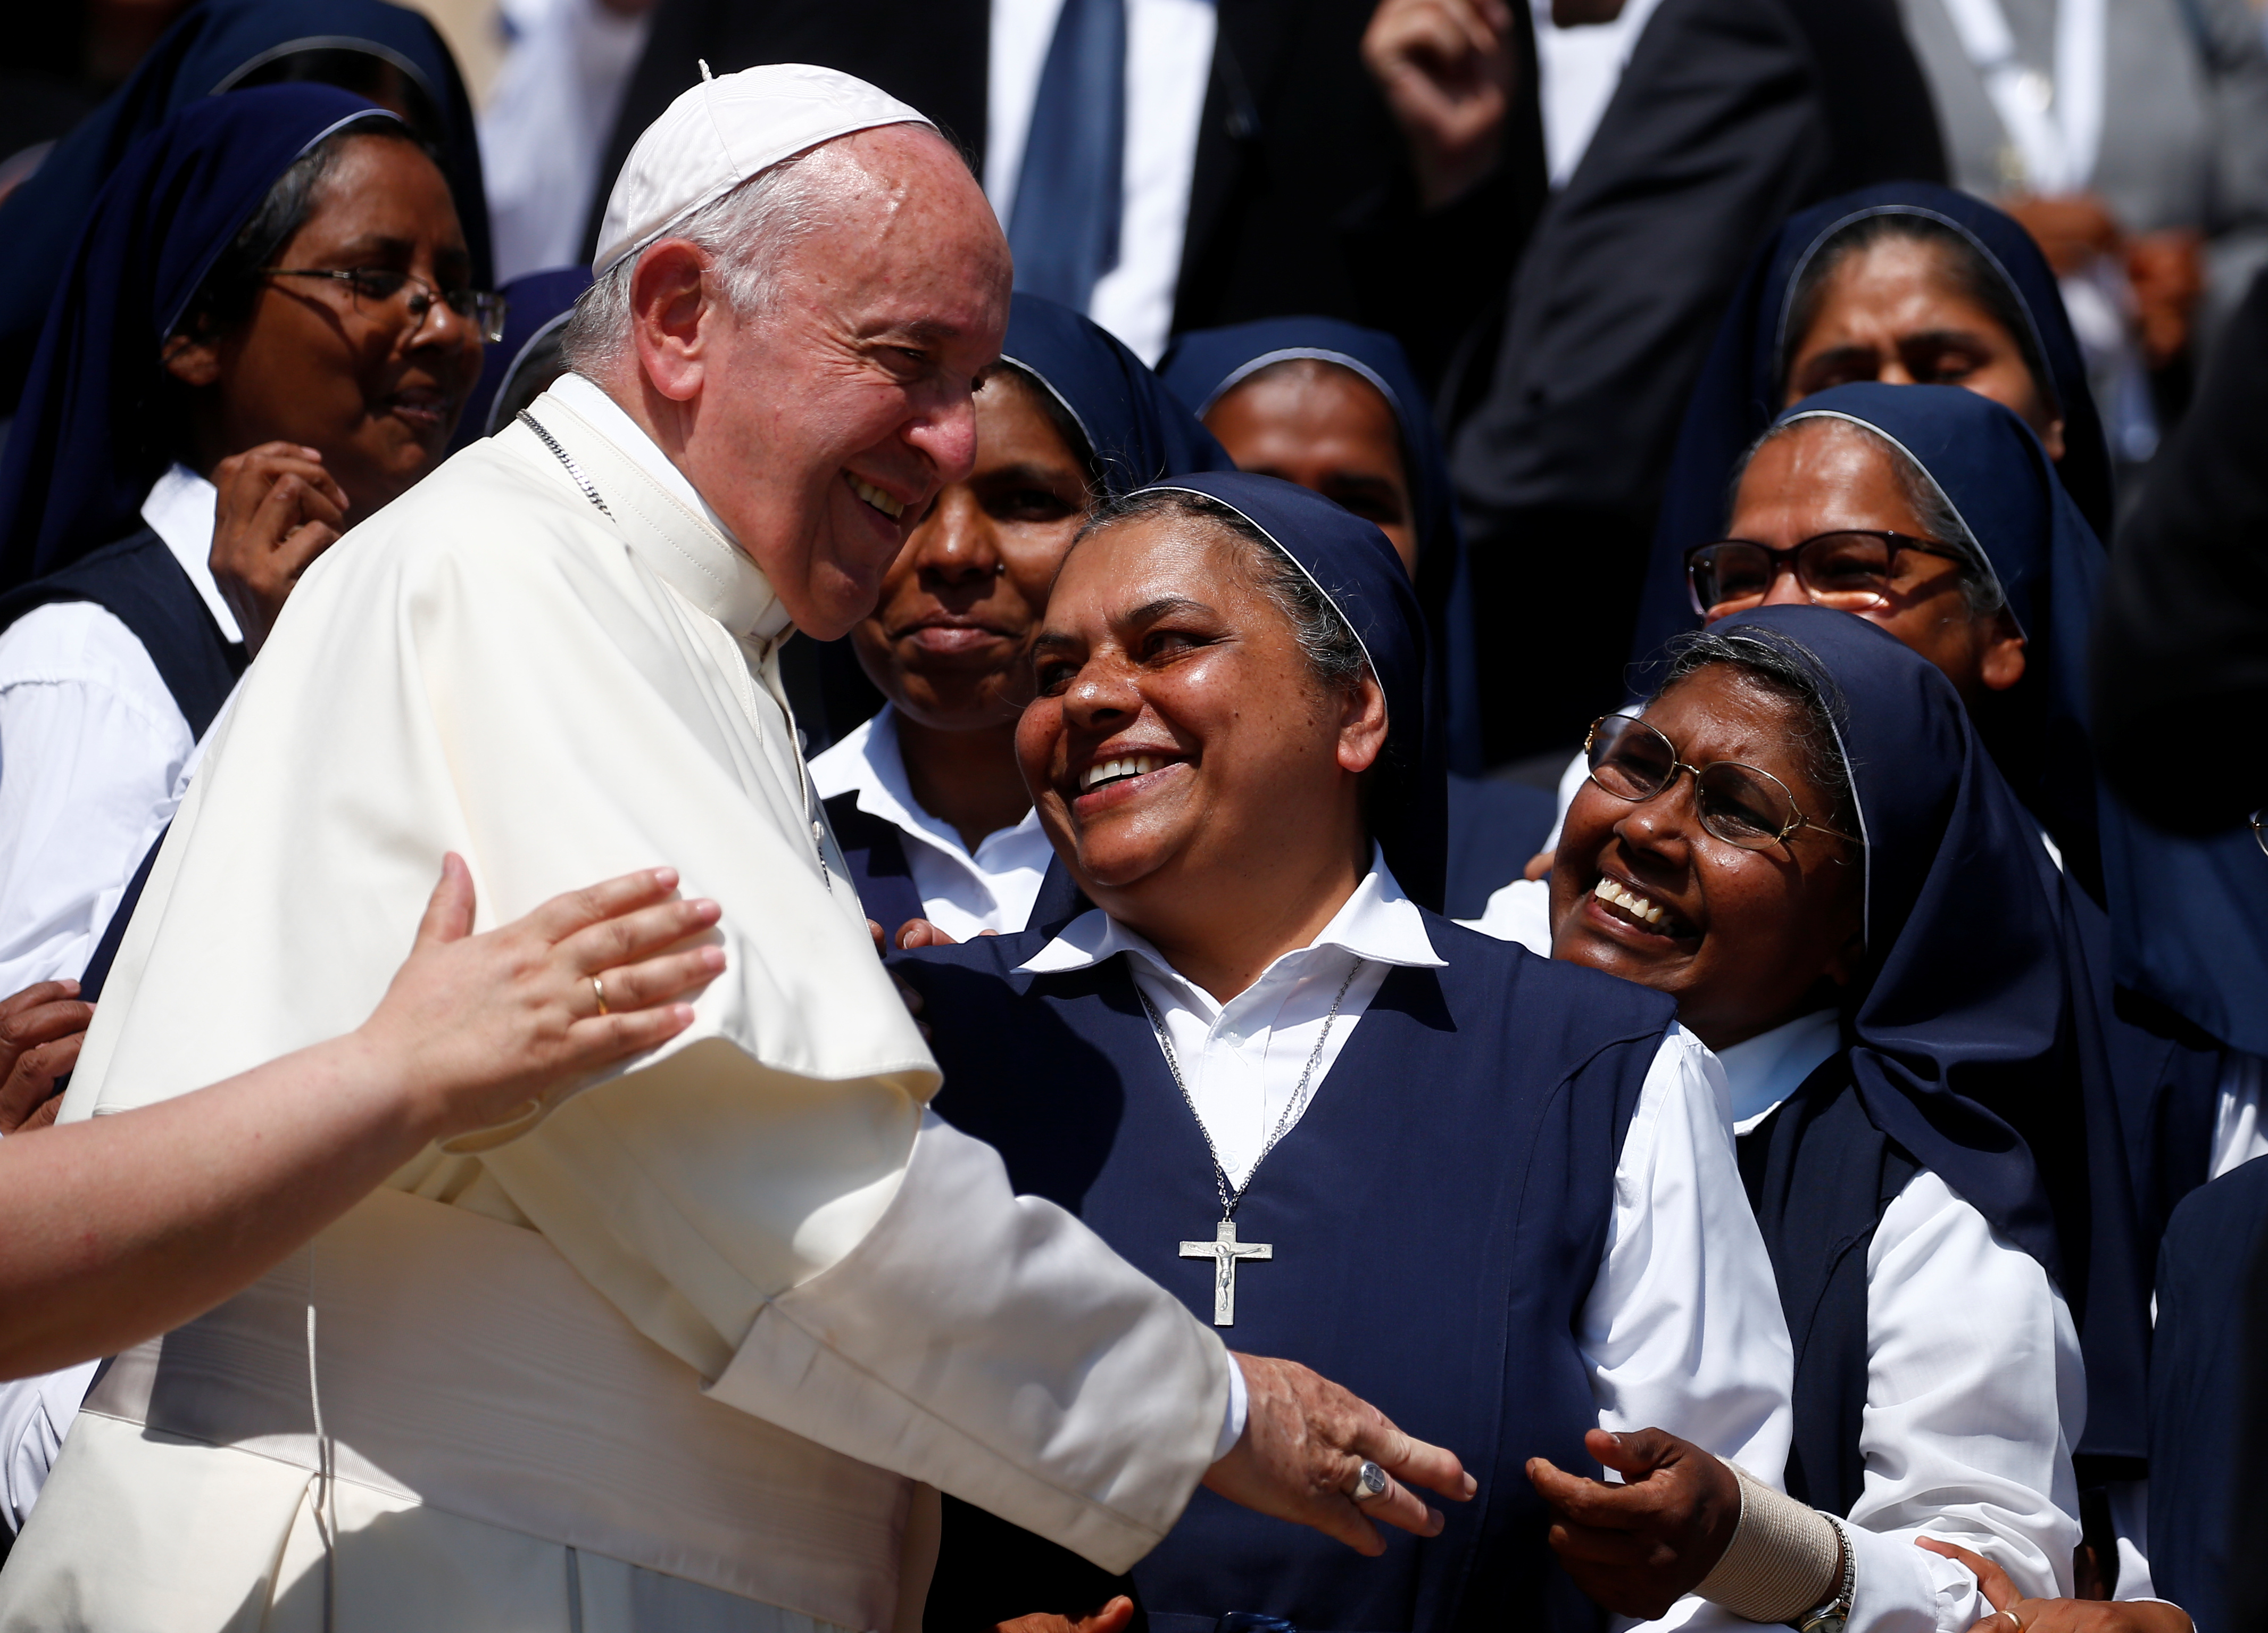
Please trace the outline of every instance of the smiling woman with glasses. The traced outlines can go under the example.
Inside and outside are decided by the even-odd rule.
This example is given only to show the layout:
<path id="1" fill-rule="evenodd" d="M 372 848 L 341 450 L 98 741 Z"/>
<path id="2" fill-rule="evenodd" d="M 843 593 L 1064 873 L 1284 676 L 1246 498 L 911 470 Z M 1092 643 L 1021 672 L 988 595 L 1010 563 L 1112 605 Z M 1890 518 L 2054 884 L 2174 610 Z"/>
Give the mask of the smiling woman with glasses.
<path id="1" fill-rule="evenodd" d="M 2084 1167 L 2073 1151 L 2080 1085 L 2108 1073 L 2098 1034 L 2077 1023 L 2091 1000 L 2071 924 L 2037 861 L 2032 820 L 1995 769 L 1948 677 L 1878 626 L 1818 606 L 1774 606 L 1725 618 L 1678 649 L 1643 714 L 1598 722 L 1549 883 L 1550 953 L 1668 993 L 1724 1068 L 1745 1184 L 1771 1255 L 1794 1347 L 1795 1438 L 1786 1482 L 1839 1571 L 1819 1593 L 1855 1629 L 1896 1625 L 1962 1633 L 1992 1615 L 1984 1581 L 2042 1600 L 2070 1595 L 2080 1524 L 2072 1446 L 2088 1400 L 2066 1289 L 2088 1231 Z M 1569 1486 L 1590 1522 L 1647 1500 L 1641 1490 Z M 2187 1633 L 2181 1612 L 2157 1605 L 2125 1612 L 2127 1633 Z"/>

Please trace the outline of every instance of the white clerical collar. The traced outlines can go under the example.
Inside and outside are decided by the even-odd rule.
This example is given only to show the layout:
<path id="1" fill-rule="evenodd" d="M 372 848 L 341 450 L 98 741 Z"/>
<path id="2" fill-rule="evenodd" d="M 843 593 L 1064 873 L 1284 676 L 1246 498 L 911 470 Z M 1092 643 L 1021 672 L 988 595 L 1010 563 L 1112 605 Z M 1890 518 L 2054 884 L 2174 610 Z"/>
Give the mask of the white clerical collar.
<path id="1" fill-rule="evenodd" d="M 906 834 L 931 843 L 957 857 L 975 862 L 955 829 L 922 807 L 912 793 L 895 724 L 895 709 L 887 703 L 875 714 L 811 761 L 814 789 L 822 801 L 855 791 L 857 809 L 886 820 Z M 1035 807 L 1018 825 L 1000 832 L 1015 836 L 1040 831 L 1040 820 Z M 989 835 L 980 850 L 990 849 L 999 835 Z"/>
<path id="2" fill-rule="evenodd" d="M 1362 959 L 1391 965 L 1444 967 L 1425 931 L 1421 910 L 1403 894 L 1378 846 L 1373 842 L 1371 870 L 1307 947 L 1280 954 L 1269 971 L 1317 947 L 1339 947 Z M 1145 938 L 1096 908 L 1077 917 L 1020 968 L 1037 975 L 1088 968 L 1123 952 L 1135 955 L 1178 982 L 1184 980 Z"/>
<path id="3" fill-rule="evenodd" d="M 1800 1018 L 1715 1053 L 1726 1074 L 1737 1135 L 1748 1133 L 1799 1087 L 1811 1072 L 1837 1051 L 1842 1044 L 1838 1011 L 1828 1008 Z"/>
<path id="4" fill-rule="evenodd" d="M 644 515 L 644 526 L 630 526 L 630 517 L 615 518 L 650 567 L 696 605 L 739 635 L 770 643 L 789 629 L 792 617 L 763 572 L 697 490 L 637 423 L 594 382 L 572 373 L 562 376 L 530 405 L 528 417 L 541 425 L 547 402 L 554 419 L 572 419 L 611 455 L 623 481 L 644 477 L 695 527 L 670 524 L 667 516 Z M 547 441 L 567 433 L 551 425 L 542 433 Z M 600 463 L 603 456 L 593 452 L 591 462 Z"/>
<path id="5" fill-rule="evenodd" d="M 244 637 L 232 612 L 220 593 L 209 563 L 216 527 L 217 490 L 212 483 L 179 462 L 174 464 L 153 485 L 141 505 L 141 516 L 180 563 L 228 642 L 240 644 Z"/>

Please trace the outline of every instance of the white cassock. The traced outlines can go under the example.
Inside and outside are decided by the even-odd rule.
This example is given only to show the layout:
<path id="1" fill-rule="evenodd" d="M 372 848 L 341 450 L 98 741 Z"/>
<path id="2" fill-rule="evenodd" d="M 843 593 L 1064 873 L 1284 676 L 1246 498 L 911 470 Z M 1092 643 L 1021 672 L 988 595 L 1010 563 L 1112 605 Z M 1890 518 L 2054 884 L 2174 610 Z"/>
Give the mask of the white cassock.
<path id="1" fill-rule="evenodd" d="M 786 619 L 767 582 L 632 423 L 585 382 L 571 379 L 533 408 L 557 450 L 523 423 L 466 451 L 313 566 L 211 744 L 127 938 L 65 1107 L 70 1119 L 160 1101 L 359 1025 L 405 955 L 446 849 L 470 861 L 487 929 L 564 890 L 650 864 L 679 867 L 686 893 L 719 901 L 728 965 L 681 1038 L 564 1103 L 529 1135 L 475 1156 L 428 1151 L 254 1288 L 195 1324 L 122 1357 L 97 1385 L 0 1582 L 0 1629 L 210 1633 L 219 1629 L 625 1630 L 889 1629 L 926 1581 L 934 1484 L 1121 1570 L 1168 1529 L 1219 1447 L 1232 1370 L 1218 1338 L 1057 1208 L 1012 1195 L 996 1156 L 924 1112 L 939 1073 L 879 960 L 818 814 L 776 675 Z"/>

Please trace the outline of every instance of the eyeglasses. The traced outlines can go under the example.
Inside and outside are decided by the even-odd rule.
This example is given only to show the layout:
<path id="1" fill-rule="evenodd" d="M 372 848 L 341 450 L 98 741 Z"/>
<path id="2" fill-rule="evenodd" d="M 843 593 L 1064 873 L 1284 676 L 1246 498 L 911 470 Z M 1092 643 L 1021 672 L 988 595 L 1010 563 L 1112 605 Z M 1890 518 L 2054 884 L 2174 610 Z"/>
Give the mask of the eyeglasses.
<path id="1" fill-rule="evenodd" d="M 409 319 L 408 337 L 414 337 L 436 304 L 446 304 L 453 313 L 475 323 L 484 342 L 496 343 L 502 339 L 507 307 L 506 298 L 499 293 L 465 287 L 441 290 L 413 274 L 388 268 L 360 268 L 349 269 L 270 268 L 260 269 L 261 276 L 317 278 L 346 284 L 358 313 L 399 305 Z"/>
<path id="2" fill-rule="evenodd" d="M 1682 771 L 1693 774 L 1697 815 L 1705 828 L 1718 838 L 1743 850 L 1764 850 L 1807 827 L 1859 845 L 1864 842 L 1806 817 L 1786 784 L 1768 772 L 1735 761 L 1718 761 L 1698 768 L 1683 763 L 1672 741 L 1647 722 L 1631 717 L 1610 714 L 1593 723 L 1585 747 L 1590 781 L 1609 794 L 1634 804 L 1649 800 L 1669 788 Z"/>
<path id="3" fill-rule="evenodd" d="M 2264 853 L 2268 853 L 2268 806 L 2253 812 L 2249 822 L 2257 842 Z"/>
<path id="4" fill-rule="evenodd" d="M 1810 601 L 1842 610 L 1864 611 L 1888 600 L 1900 551 L 1913 551 L 1959 562 L 1969 560 L 1967 553 L 1941 542 L 1884 530 L 1853 529 L 1823 533 L 1789 548 L 1775 548 L 1747 540 L 1725 540 L 1694 548 L 1685 555 L 1689 588 L 1695 612 L 1706 615 L 1719 609 L 1734 610 L 1764 600 L 1787 563 Z"/>

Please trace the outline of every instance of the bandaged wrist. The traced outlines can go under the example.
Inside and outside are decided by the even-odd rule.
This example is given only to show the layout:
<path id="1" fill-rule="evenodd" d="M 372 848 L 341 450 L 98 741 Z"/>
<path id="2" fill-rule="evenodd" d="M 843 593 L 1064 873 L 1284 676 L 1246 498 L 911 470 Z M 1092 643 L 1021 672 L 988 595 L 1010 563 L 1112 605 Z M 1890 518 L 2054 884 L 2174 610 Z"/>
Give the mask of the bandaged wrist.
<path id="1" fill-rule="evenodd" d="M 1842 1541 L 1826 1516 L 1754 1479 L 1736 1464 L 1729 1464 L 1738 1479 L 1742 1507 L 1734 1537 L 1722 1557 L 1694 1591 L 1697 1595 L 1745 1619 L 1760 1622 L 1789 1622 L 1822 1603 L 1836 1588 L 1840 1574 Z"/>

